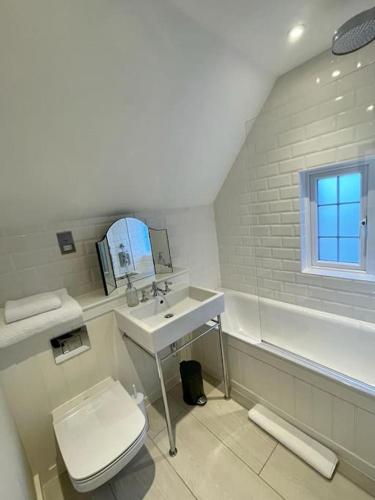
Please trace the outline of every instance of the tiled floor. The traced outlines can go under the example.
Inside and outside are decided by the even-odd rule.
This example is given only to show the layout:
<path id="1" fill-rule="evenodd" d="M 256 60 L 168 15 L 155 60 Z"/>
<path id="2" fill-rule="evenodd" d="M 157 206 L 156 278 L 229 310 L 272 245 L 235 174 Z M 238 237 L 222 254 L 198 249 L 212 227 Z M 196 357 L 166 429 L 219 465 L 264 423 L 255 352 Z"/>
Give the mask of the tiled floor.
<path id="1" fill-rule="evenodd" d="M 370 500 L 370 496 L 338 473 L 330 481 L 326 480 L 248 420 L 246 410 L 233 400 L 225 401 L 218 389 L 206 382 L 207 406 L 190 408 L 182 402 L 179 386 L 169 392 L 172 417 L 176 425 L 178 455 L 172 459 L 168 454 L 169 444 L 164 422 L 162 401 L 158 401 L 149 410 L 150 431 L 147 444 L 134 460 L 108 484 L 90 494 L 82 495 L 74 491 L 66 475 L 51 481 L 44 488 L 46 500 L 189 500 L 193 499 L 208 500 L 232 499 L 237 500 Z"/>

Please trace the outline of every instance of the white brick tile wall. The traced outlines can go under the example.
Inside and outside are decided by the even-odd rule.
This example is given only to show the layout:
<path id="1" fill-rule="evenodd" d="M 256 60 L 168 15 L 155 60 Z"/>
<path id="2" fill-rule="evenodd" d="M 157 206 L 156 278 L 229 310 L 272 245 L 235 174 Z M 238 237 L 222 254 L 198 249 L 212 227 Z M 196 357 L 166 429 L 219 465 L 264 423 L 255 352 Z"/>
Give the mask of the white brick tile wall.
<path id="1" fill-rule="evenodd" d="M 222 280 L 225 286 L 338 314 L 375 322 L 374 284 L 318 276 L 304 275 L 300 273 L 299 184 L 298 172 L 304 169 L 355 158 L 375 149 L 375 111 L 367 110 L 368 105 L 375 104 L 375 59 L 372 46 L 344 58 L 334 58 L 327 52 L 280 77 L 248 135 L 245 146 L 241 151 L 215 202 Z M 254 247 L 256 260 L 247 265 L 243 260 L 235 266 L 228 256 L 239 255 L 238 246 L 244 256 L 243 246 Z M 245 282 L 243 271 L 248 267 L 256 268 L 257 281 Z M 247 240 L 237 243 L 231 236 L 236 227 L 246 232 Z M 332 79 L 333 69 L 341 70 L 340 76 Z M 357 69 L 358 59 L 363 65 Z M 237 215 L 240 211 L 246 218 Z"/>
<path id="2" fill-rule="evenodd" d="M 306 135 L 305 128 L 303 127 L 302 127 L 294 129 L 284 132 L 280 133 L 278 137 L 279 137 L 279 146 L 283 146 L 299 142 L 304 140 Z"/>
<path id="3" fill-rule="evenodd" d="M 329 116 L 328 118 L 307 124 L 306 125 L 306 139 L 310 138 L 322 135 L 322 134 L 331 132 L 336 129 L 336 124 L 337 120 L 335 116 Z M 351 123 L 348 124 L 347 126 Z"/>
<path id="4" fill-rule="evenodd" d="M 321 138 L 319 137 L 314 137 L 316 138 L 309 139 L 300 143 L 295 144 L 292 148 L 293 156 L 294 157 L 305 155 L 319 151 L 322 149 L 321 144 Z"/>
<path id="5" fill-rule="evenodd" d="M 109 226 L 118 216 L 113 216 L 45 224 L 38 227 L 0 228 L 0 307 L 7 299 L 14 299 L 40 292 L 66 287 L 74 297 L 102 286 L 95 246 L 95 242 L 101 238 Z M 213 207 L 211 206 L 156 212 L 144 212 L 133 214 L 154 227 L 167 227 L 169 235 L 174 266 L 190 268 L 192 282 L 215 288 L 219 282 L 219 270 L 217 240 Z M 75 241 L 77 253 L 61 256 L 55 233 L 62 230 L 72 230 Z M 243 226 L 238 228 L 239 234 L 248 235 L 249 231 L 247 226 L 253 222 L 248 216 L 243 218 Z M 240 240 L 241 248 L 239 255 L 248 255 L 252 252 L 250 242 Z M 241 207 L 244 213 L 248 213 L 247 204 L 251 202 L 251 197 L 247 197 Z M 238 244 L 234 239 L 231 243 Z"/>

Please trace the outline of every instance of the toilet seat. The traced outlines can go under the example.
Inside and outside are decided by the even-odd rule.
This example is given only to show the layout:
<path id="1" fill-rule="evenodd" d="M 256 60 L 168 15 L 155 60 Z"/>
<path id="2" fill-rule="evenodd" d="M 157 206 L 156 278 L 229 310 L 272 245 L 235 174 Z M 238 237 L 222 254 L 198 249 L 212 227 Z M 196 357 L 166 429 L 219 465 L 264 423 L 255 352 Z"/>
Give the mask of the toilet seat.
<path id="1" fill-rule="evenodd" d="M 145 442 L 147 431 L 147 426 L 145 416 L 134 401 L 120 383 L 108 378 L 52 411 L 54 429 L 61 453 L 72 482 L 77 491 L 86 492 L 96 488 L 107 481 L 120 471 L 138 452 Z"/>

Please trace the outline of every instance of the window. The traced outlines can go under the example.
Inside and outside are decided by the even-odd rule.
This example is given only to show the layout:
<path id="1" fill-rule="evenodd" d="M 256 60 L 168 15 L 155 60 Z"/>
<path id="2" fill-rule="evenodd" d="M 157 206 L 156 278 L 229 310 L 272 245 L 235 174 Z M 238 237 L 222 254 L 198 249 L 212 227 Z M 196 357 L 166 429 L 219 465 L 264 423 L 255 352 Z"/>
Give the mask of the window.
<path id="1" fill-rule="evenodd" d="M 371 231 L 371 218 L 367 212 L 368 203 L 368 199 L 373 191 L 368 189 L 372 181 L 369 169 L 370 162 L 361 161 L 357 163 L 349 163 L 304 171 L 300 173 L 301 187 L 301 228 L 302 272 L 357 279 L 375 280 L 375 268 L 372 256 L 368 256 L 369 243 L 375 231 Z"/>

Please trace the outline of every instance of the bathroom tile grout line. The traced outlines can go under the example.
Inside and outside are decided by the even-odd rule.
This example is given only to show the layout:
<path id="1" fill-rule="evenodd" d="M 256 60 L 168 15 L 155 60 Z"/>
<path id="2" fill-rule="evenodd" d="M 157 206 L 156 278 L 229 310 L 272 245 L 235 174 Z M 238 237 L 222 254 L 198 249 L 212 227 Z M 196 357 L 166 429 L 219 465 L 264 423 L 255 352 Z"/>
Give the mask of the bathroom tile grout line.
<path id="1" fill-rule="evenodd" d="M 217 435 L 204 423 L 198 419 L 198 418 L 193 415 L 192 415 L 195 420 L 196 420 L 204 427 L 221 443 L 237 458 L 253 473 L 257 475 L 262 482 L 264 483 L 278 495 L 278 496 L 284 500 L 286 500 L 274 487 L 270 485 L 260 476 L 260 472 L 258 473 L 254 470 L 227 444 Z M 277 447 L 279 443 L 277 441 L 275 446 L 266 461 L 265 465 Z M 264 467 L 264 465 L 261 470 L 262 471 Z"/>
<path id="2" fill-rule="evenodd" d="M 113 499 L 114 500 L 118 500 L 117 497 L 117 496 L 114 491 L 113 484 L 112 486 L 112 481 L 113 480 L 109 481 L 109 488 L 111 492 Z"/>
<path id="3" fill-rule="evenodd" d="M 276 441 L 276 444 L 267 458 L 265 462 L 261 468 L 258 474 L 261 479 L 266 482 L 261 476 L 261 474 L 269 461 L 271 457 L 274 453 L 276 449 L 279 445 L 279 442 Z"/>
<path id="4" fill-rule="evenodd" d="M 267 459 L 265 463 L 262 467 L 259 473 L 258 473 L 251 468 L 237 453 L 218 436 L 203 422 L 201 421 L 190 412 L 188 413 L 199 423 L 204 427 L 222 444 L 237 458 L 252 472 L 258 476 L 260 480 L 276 493 L 284 500 L 287 500 L 277 490 L 266 482 L 260 475 L 268 461 L 277 447 L 279 443 L 277 441 L 275 446 Z M 164 431 L 165 431 L 166 427 L 164 427 L 157 435 Z M 163 453 L 159 446 L 155 443 L 159 450 Z M 175 468 L 171 465 L 178 475 L 179 475 Z M 173 465 L 173 460 L 169 462 Z M 176 401 L 176 400 L 172 395 L 171 397 Z M 178 416 L 183 412 L 181 411 Z M 175 419 L 171 422 L 174 423 Z"/>
<path id="5" fill-rule="evenodd" d="M 182 482 L 190 493 L 191 493 L 192 497 L 196 499 L 196 500 L 200 500 L 193 492 L 184 479 L 178 472 L 173 465 L 173 462 L 169 461 L 167 457 L 166 460 L 168 465 L 169 464 L 175 473 L 181 480 Z M 162 455 L 163 456 L 164 456 L 163 452 L 155 441 L 151 438 L 150 439 Z"/>
<path id="6" fill-rule="evenodd" d="M 155 434 L 152 437 L 149 433 L 148 436 L 148 437 L 154 441 L 160 434 L 162 432 L 166 429 L 166 424 L 164 424 L 162 428 Z M 172 424 L 182 413 L 186 412 L 186 410 L 185 408 L 181 406 L 181 411 L 180 411 L 172 418 L 171 416 Z M 165 420 L 165 416 L 163 414 L 163 420 Z M 174 397 L 173 399 L 176 401 L 176 400 Z"/>

